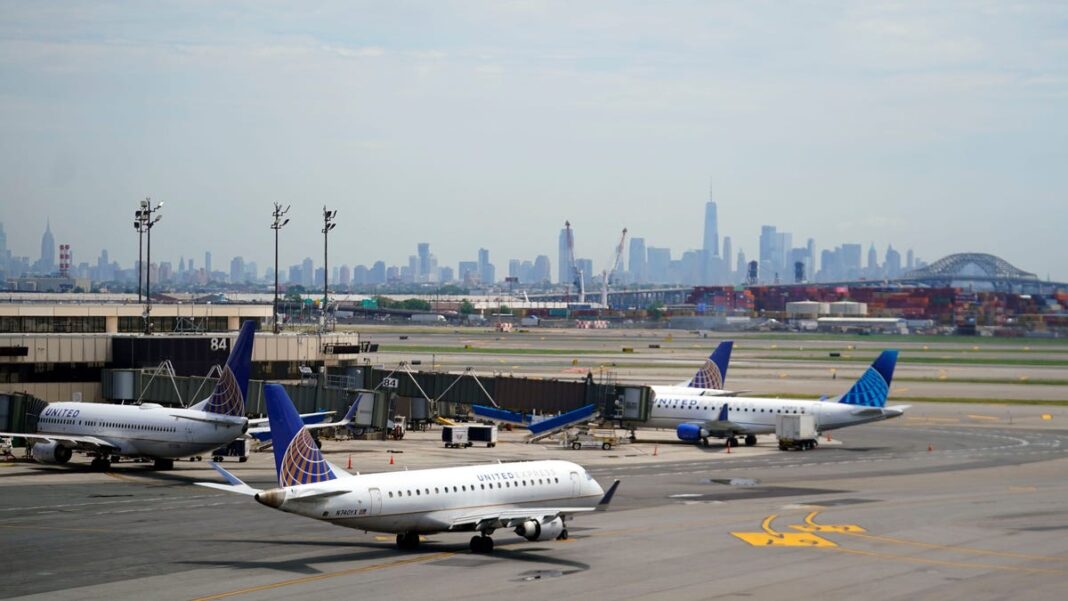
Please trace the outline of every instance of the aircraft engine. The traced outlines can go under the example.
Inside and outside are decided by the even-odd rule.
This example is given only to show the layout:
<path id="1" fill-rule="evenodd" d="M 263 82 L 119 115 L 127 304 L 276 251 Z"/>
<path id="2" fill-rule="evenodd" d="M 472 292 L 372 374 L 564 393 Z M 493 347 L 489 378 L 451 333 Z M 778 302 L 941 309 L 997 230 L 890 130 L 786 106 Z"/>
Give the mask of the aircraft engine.
<path id="1" fill-rule="evenodd" d="M 677 437 L 681 440 L 689 442 L 697 442 L 710 436 L 710 432 L 697 424 L 687 423 L 682 423 L 677 428 Z"/>
<path id="2" fill-rule="evenodd" d="M 558 517 L 547 523 L 543 524 L 535 520 L 528 520 L 519 525 L 515 530 L 516 534 L 524 537 L 530 541 L 535 541 L 554 540 L 564 531 L 564 524 L 561 518 Z"/>
<path id="3" fill-rule="evenodd" d="M 57 442 L 53 441 L 51 442 L 42 442 L 34 444 L 31 451 L 32 456 L 38 463 L 61 464 L 65 464 L 72 458 L 73 452 L 71 448 L 64 446 Z"/>

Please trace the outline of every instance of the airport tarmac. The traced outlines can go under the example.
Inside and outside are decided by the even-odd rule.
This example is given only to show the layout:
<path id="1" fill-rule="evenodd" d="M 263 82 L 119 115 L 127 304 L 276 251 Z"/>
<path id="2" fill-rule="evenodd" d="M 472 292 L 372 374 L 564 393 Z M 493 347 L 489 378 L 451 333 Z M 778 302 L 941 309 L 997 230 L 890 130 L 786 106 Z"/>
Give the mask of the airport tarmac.
<path id="1" fill-rule="evenodd" d="M 901 351 L 892 389 L 894 400 L 956 399 L 1000 401 L 1068 401 L 1068 341 L 951 337 L 871 336 L 832 337 L 824 335 L 717 333 L 651 329 L 601 330 L 532 329 L 504 334 L 485 328 L 404 328 L 381 326 L 361 329 L 361 339 L 379 344 L 382 351 L 374 355 L 373 364 L 392 370 L 405 361 L 411 369 L 463 373 L 468 367 L 476 373 L 501 373 L 515 376 L 577 380 L 592 372 L 595 378 L 630 384 L 672 384 L 688 380 L 722 339 L 736 340 L 727 379 L 727 388 L 768 396 L 802 395 L 811 398 L 841 394 L 881 350 L 893 347 Z"/>
<path id="2" fill-rule="evenodd" d="M 343 529 L 271 510 L 249 499 L 191 485 L 193 481 L 218 478 L 206 463 L 182 464 L 174 472 L 156 473 L 141 464 L 119 464 L 106 474 L 19 464 L 0 468 L 0 531 L 7 565 L 0 579 L 0 597 L 38 599 L 135 598 L 170 599 L 303 599 L 374 598 L 477 599 L 513 598 L 670 599 L 752 598 L 887 599 L 1061 599 L 1068 582 L 1068 430 L 1059 408 L 1014 407 L 1011 419 L 997 406 L 922 404 L 905 418 L 833 432 L 833 439 L 810 452 L 779 452 L 770 436 L 752 448 L 696 447 L 675 442 L 671 432 L 641 432 L 641 442 L 604 451 L 521 444 L 518 433 L 507 434 L 498 448 L 442 449 L 437 432 L 413 433 L 398 442 L 325 441 L 329 460 L 367 472 L 486 461 L 559 457 L 583 463 L 604 485 L 617 477 L 624 481 L 610 511 L 576 518 L 568 541 L 528 543 L 510 532 L 496 532 L 497 549 L 491 557 L 469 553 L 465 534 L 431 536 L 418 552 L 397 552 L 392 537 Z M 226 464 L 252 484 L 268 485 L 275 478 L 270 453 L 257 453 L 246 464 Z"/>

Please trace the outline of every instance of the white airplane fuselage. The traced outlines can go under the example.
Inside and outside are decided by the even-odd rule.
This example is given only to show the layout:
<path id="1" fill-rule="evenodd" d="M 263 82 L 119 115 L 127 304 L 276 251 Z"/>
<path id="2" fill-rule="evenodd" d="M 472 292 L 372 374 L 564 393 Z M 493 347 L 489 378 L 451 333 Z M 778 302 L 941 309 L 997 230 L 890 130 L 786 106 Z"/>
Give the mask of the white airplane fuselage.
<path id="1" fill-rule="evenodd" d="M 328 522 L 340 526 L 368 531 L 392 533 L 432 533 L 445 531 L 466 515 L 527 507 L 592 507 L 605 495 L 600 485 L 579 465 L 564 461 L 535 461 L 395 472 L 350 476 L 315 484 L 302 485 L 260 492 L 256 498 L 263 504 L 288 512 Z M 302 495 L 318 495 L 337 491 L 338 495 L 301 500 Z"/>
<path id="2" fill-rule="evenodd" d="M 824 431 L 897 417 L 903 412 L 892 407 L 878 408 L 861 407 L 830 401 L 823 401 L 745 397 L 720 397 L 686 394 L 681 390 L 675 389 L 659 394 L 654 390 L 648 426 L 658 428 L 677 428 L 680 424 L 689 423 L 716 422 L 724 404 L 728 405 L 728 421 L 739 428 L 737 433 L 754 434 L 774 433 L 776 428 L 776 416 L 783 414 L 813 415 L 817 431 Z"/>
<path id="3" fill-rule="evenodd" d="M 93 437 L 105 441 L 117 450 L 112 454 L 161 458 L 182 458 L 207 452 L 229 443 L 243 434 L 247 427 L 247 418 L 226 416 L 195 410 L 168 408 L 155 404 L 129 405 L 77 402 L 50 403 L 41 413 L 38 419 L 37 434 Z"/>

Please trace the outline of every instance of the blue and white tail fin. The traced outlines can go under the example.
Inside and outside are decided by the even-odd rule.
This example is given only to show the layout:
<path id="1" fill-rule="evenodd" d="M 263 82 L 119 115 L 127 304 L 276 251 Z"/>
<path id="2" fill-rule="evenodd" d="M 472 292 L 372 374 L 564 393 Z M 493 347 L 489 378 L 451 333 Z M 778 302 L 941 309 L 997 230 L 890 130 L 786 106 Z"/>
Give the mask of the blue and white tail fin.
<path id="1" fill-rule="evenodd" d="M 733 345 L 733 341 L 728 340 L 720 343 L 701 368 L 686 386 L 693 388 L 721 390 L 724 385 Z"/>
<path id="2" fill-rule="evenodd" d="M 854 384 L 847 393 L 840 398 L 838 402 L 851 405 L 881 408 L 885 406 L 889 391 L 898 354 L 898 350 L 887 350 L 882 352 L 865 372 Z"/>
<path id="3" fill-rule="evenodd" d="M 218 382 L 209 398 L 193 406 L 194 409 L 216 414 L 240 417 L 245 416 L 245 405 L 251 368 L 251 359 L 255 332 L 257 325 L 255 321 L 249 320 L 243 323 Z"/>
<path id="4" fill-rule="evenodd" d="M 282 386 L 277 384 L 265 384 L 264 389 L 265 401 L 268 415 L 279 486 L 284 487 L 318 483 L 336 479 L 337 477 L 320 451 L 316 443 L 303 423 L 298 412 Z"/>

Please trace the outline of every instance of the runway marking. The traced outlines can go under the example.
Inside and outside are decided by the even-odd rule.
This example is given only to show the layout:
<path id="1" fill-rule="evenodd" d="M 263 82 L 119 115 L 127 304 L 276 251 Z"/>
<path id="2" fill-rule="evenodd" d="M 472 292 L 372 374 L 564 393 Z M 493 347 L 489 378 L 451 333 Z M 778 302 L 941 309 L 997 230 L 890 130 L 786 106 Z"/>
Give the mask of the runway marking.
<path id="1" fill-rule="evenodd" d="M 114 479 L 122 481 L 137 483 L 141 483 L 141 481 L 137 479 L 127 476 L 113 472 L 106 472 L 106 475 Z"/>
<path id="2" fill-rule="evenodd" d="M 970 547 L 923 542 L 876 535 L 850 532 L 843 532 L 848 535 L 863 539 L 892 544 L 942 550 L 968 554 L 1046 562 L 1061 563 L 1068 563 L 1068 557 L 1057 557 L 983 549 Z"/>
<path id="3" fill-rule="evenodd" d="M 456 555 L 452 552 L 442 552 L 428 555 L 375 564 L 328 573 L 301 577 L 284 580 L 269 584 L 262 585 L 196 598 L 192 601 L 211 601 L 270 590 L 345 576 L 375 571 L 383 569 L 433 561 Z"/>
<path id="4" fill-rule="evenodd" d="M 796 530 L 807 532 L 838 533 L 844 533 L 865 532 L 866 530 L 858 525 L 848 524 L 815 524 L 814 519 L 820 512 L 814 511 L 805 516 L 803 525 L 791 525 L 790 527 Z"/>
<path id="5" fill-rule="evenodd" d="M 73 532 L 106 533 L 112 532 L 110 530 L 105 529 L 83 528 L 74 528 L 56 527 L 44 526 L 22 525 L 0 524 L 0 528 L 11 529 L 38 530 Z"/>
<path id="6" fill-rule="evenodd" d="M 1024 567 L 962 562 L 922 558 L 860 550 L 838 547 L 834 551 L 856 555 L 860 555 L 893 561 L 900 561 L 961 568 L 966 569 L 995 570 L 1039 574 L 1065 574 L 1064 570 L 1036 568 L 1028 568 Z"/>
<path id="7" fill-rule="evenodd" d="M 810 533 L 780 533 L 771 528 L 771 524 L 778 515 L 772 514 L 764 519 L 761 525 L 763 532 L 731 532 L 732 535 L 753 546 L 779 546 L 802 547 L 837 547 L 836 543 Z"/>
<path id="8" fill-rule="evenodd" d="M 977 415 L 973 415 L 969 414 L 967 417 L 978 420 L 1000 421 L 1001 418 L 996 416 Z"/>

